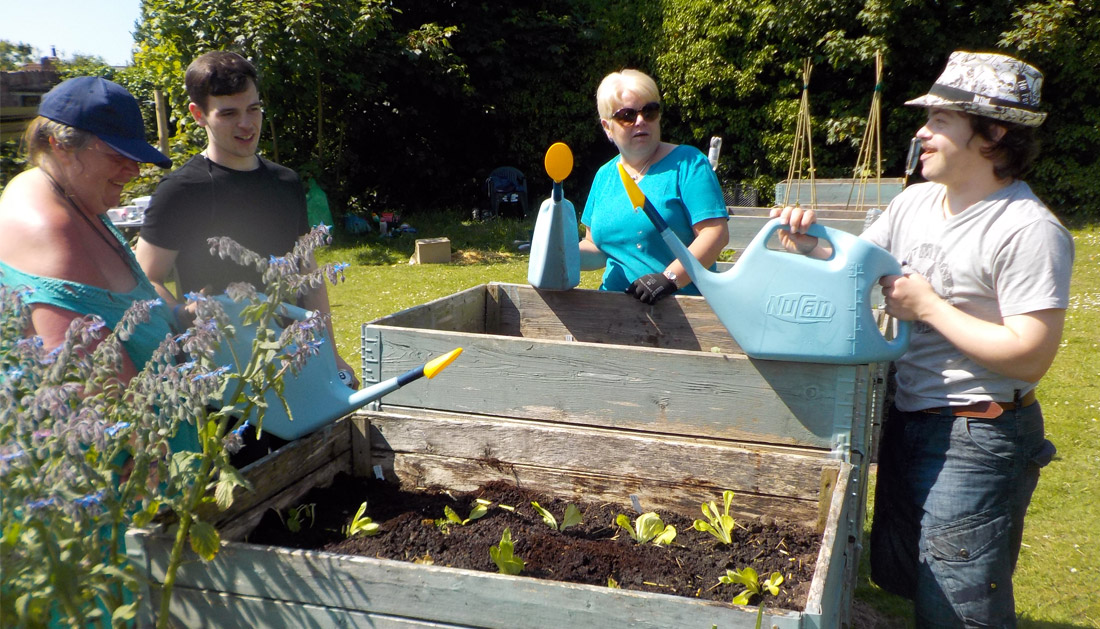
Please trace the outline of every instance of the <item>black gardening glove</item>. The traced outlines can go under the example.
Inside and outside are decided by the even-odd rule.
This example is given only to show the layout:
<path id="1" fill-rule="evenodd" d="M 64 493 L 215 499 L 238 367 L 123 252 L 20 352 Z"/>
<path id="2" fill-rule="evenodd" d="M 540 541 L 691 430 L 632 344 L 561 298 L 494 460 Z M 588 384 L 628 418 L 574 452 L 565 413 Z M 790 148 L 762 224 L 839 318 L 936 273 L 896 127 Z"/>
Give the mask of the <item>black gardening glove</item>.
<path id="1" fill-rule="evenodd" d="M 673 281 L 661 273 L 651 273 L 642 276 L 635 280 L 625 291 L 642 302 L 648 304 L 654 304 L 661 299 L 675 292 L 678 288 Z"/>

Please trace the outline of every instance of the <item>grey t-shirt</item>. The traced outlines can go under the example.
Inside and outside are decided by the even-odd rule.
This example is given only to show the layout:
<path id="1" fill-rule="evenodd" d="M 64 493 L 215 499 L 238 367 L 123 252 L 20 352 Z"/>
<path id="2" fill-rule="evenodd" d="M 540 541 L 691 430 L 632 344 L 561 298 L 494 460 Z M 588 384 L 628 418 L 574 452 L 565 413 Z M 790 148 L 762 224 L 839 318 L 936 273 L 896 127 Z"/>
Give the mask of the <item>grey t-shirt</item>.
<path id="1" fill-rule="evenodd" d="M 942 298 L 962 311 L 986 321 L 1001 323 L 1003 318 L 1046 309 L 1067 308 L 1074 247 L 1071 235 L 1023 181 L 1016 181 L 954 216 L 945 219 L 942 211 L 943 185 L 931 183 L 913 185 L 893 200 L 887 210 L 862 236 L 890 251 L 898 259 L 908 263 L 909 271 L 922 274 Z M 1011 401 L 1016 389 L 1022 394 L 1034 388 L 1036 383 L 1007 378 L 976 364 L 928 324 L 914 322 L 909 350 L 896 362 L 898 388 L 894 403 L 905 412 L 941 406 L 964 405 L 986 400 Z"/>

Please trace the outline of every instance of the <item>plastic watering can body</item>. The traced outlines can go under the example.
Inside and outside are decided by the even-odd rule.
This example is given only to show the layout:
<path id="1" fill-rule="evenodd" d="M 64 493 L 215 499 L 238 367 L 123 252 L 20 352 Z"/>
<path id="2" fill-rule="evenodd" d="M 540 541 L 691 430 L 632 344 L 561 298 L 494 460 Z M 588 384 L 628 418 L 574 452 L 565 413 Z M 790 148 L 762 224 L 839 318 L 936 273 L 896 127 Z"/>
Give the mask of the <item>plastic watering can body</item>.
<path id="1" fill-rule="evenodd" d="M 900 322 L 896 339 L 888 340 L 883 337 L 871 308 L 871 293 L 882 276 L 902 274 L 900 263 L 885 250 L 852 234 L 817 224 L 811 226 L 809 234 L 826 240 L 833 244 L 834 254 L 829 260 L 822 260 L 767 248 L 767 240 L 783 225 L 773 219 L 754 237 L 732 269 L 722 273 L 714 273 L 703 267 L 671 230 L 662 230 L 662 237 L 682 264 L 712 309 L 747 355 L 754 358 L 844 364 L 858 364 L 893 360 L 901 356 L 909 344 L 910 322 Z"/>
<path id="2" fill-rule="evenodd" d="M 283 397 L 291 411 L 290 415 L 275 391 L 269 389 L 264 396 L 267 407 L 262 422 L 261 429 L 284 439 L 292 440 L 312 432 L 421 377 L 432 378 L 453 362 L 461 352 L 459 348 L 429 361 L 422 366 L 359 390 L 352 390 L 341 380 L 331 346 L 332 341 L 326 329 L 322 343 L 296 374 L 288 369 L 283 378 Z M 215 364 L 229 366 L 234 371 L 240 371 L 237 360 L 248 360 L 252 352 L 252 344 L 256 337 L 257 325 L 244 325 L 241 315 L 248 303 L 238 303 L 223 294 L 216 297 L 235 329 L 235 335 L 216 350 L 214 356 Z M 299 307 L 284 303 L 279 308 L 279 315 L 299 320 L 307 319 L 311 313 Z M 235 382 L 229 381 L 223 403 L 229 403 Z M 284 329 L 272 321 L 271 326 L 277 336 Z"/>
<path id="3" fill-rule="evenodd" d="M 275 391 L 270 390 L 264 395 L 267 406 L 262 422 L 262 430 L 284 439 L 297 439 L 337 419 L 366 404 L 369 400 L 357 406 L 352 401 L 355 392 L 340 380 L 329 336 L 326 331 L 323 343 L 316 354 L 310 357 L 297 375 L 287 370 L 283 380 L 284 386 L 283 395 L 294 417 L 289 416 Z M 251 356 L 253 342 L 256 336 L 256 325 L 243 325 L 240 315 L 248 302 L 238 303 L 223 295 L 216 296 L 237 331 L 232 339 L 222 344 L 215 353 L 214 359 L 218 365 L 229 365 L 236 371 L 235 354 L 242 362 Z M 309 312 L 289 304 L 283 304 L 279 312 L 288 317 L 301 320 L 308 316 Z M 277 336 L 284 328 L 272 322 L 271 326 Z M 236 381 L 229 381 L 226 396 L 230 396 Z"/>
<path id="4" fill-rule="evenodd" d="M 577 217 L 573 204 L 562 196 L 561 182 L 555 182 L 552 196 L 541 204 L 537 217 L 531 244 L 528 274 L 528 282 L 535 288 L 546 290 L 569 290 L 580 284 L 580 260 L 578 226 Z"/>

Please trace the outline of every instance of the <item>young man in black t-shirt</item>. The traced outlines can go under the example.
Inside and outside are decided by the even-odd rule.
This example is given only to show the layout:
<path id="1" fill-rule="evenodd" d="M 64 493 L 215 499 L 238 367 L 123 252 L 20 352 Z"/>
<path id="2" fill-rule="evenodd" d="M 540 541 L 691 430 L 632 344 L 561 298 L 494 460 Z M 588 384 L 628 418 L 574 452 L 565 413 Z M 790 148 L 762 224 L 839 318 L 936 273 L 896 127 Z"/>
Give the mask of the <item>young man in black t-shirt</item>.
<path id="1" fill-rule="evenodd" d="M 164 284 L 173 268 L 177 270 L 179 295 L 203 290 L 211 294 L 222 293 L 229 282 L 246 281 L 261 286 L 260 276 L 253 270 L 211 255 L 207 238 L 225 236 L 262 255 L 283 255 L 291 249 L 298 237 L 309 230 L 304 192 L 295 172 L 258 156 L 257 147 L 264 116 L 257 86 L 257 73 L 250 62 L 233 52 L 213 51 L 196 58 L 188 68 L 184 78 L 190 99 L 189 111 L 198 125 L 207 131 L 207 148 L 161 182 L 151 199 L 135 252 L 139 263 L 162 298 L 170 304 L 178 303 L 179 296 L 171 293 Z M 303 296 L 302 306 L 328 314 L 330 310 L 325 285 Z M 356 373 L 337 353 L 337 368 Z"/>

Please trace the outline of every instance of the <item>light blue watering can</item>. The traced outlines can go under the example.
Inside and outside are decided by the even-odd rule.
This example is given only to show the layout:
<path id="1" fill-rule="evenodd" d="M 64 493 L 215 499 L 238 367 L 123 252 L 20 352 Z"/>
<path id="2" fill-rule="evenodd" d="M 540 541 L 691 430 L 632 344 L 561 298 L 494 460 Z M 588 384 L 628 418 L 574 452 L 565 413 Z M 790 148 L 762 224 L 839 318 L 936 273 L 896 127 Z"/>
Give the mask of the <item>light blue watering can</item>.
<path id="1" fill-rule="evenodd" d="M 537 217 L 531 244 L 528 273 L 528 282 L 535 288 L 546 290 L 568 290 L 577 286 L 580 281 L 580 257 L 577 216 L 573 204 L 564 198 L 562 182 L 572 171 L 573 155 L 566 144 L 559 142 L 552 145 L 547 151 L 544 162 L 547 173 L 554 183 L 551 197 L 542 203 Z"/>
<path id="2" fill-rule="evenodd" d="M 835 253 L 828 261 L 768 249 L 767 240 L 782 227 L 778 219 L 772 220 L 754 237 L 732 269 L 719 274 L 704 268 L 671 230 L 620 164 L 620 174 L 632 203 L 646 213 L 709 305 L 745 353 L 752 358 L 840 364 L 858 364 L 893 360 L 903 355 L 908 345 L 911 328 L 910 322 L 899 322 L 897 338 L 888 341 L 882 336 L 871 308 L 870 293 L 882 276 L 903 274 L 899 262 L 881 247 L 848 233 L 814 223 L 807 233 L 831 242 Z"/>
<path id="3" fill-rule="evenodd" d="M 292 418 L 275 392 L 269 389 L 265 396 L 267 407 L 262 423 L 262 430 L 283 439 L 292 440 L 312 432 L 423 376 L 432 378 L 453 361 L 463 350 L 458 348 L 419 367 L 356 392 L 341 381 L 330 344 L 331 340 L 326 331 L 322 345 L 297 374 L 287 371 L 283 380 L 283 396 L 291 410 Z M 256 337 L 256 325 L 243 325 L 241 315 L 248 302 L 237 303 L 223 294 L 215 297 L 224 309 L 236 331 L 234 338 L 222 344 L 215 353 L 214 360 L 216 365 L 236 365 L 234 354 L 243 361 L 251 357 L 253 341 Z M 302 320 L 308 318 L 310 311 L 285 303 L 280 306 L 279 313 L 291 319 Z M 235 382 L 231 381 L 227 387 L 226 397 L 231 395 Z M 283 329 L 274 323 L 270 325 L 277 336 Z"/>

